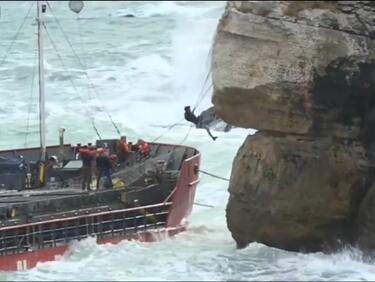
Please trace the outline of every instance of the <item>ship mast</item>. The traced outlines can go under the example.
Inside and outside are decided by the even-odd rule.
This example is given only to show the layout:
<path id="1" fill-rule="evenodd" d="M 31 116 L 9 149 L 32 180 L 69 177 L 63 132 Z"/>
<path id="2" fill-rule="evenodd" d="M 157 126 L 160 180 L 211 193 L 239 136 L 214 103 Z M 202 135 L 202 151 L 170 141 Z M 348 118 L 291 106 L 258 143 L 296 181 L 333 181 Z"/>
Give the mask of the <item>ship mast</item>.
<path id="1" fill-rule="evenodd" d="M 46 135 L 45 128 L 45 100 L 44 77 L 44 69 L 43 46 L 43 36 L 42 32 L 43 24 L 43 14 L 46 10 L 46 4 L 42 1 L 37 1 L 37 14 L 38 36 L 38 47 L 39 69 L 38 67 L 39 73 L 39 101 L 40 135 L 40 139 L 41 159 L 42 163 L 46 161 L 46 142 L 45 133 Z"/>

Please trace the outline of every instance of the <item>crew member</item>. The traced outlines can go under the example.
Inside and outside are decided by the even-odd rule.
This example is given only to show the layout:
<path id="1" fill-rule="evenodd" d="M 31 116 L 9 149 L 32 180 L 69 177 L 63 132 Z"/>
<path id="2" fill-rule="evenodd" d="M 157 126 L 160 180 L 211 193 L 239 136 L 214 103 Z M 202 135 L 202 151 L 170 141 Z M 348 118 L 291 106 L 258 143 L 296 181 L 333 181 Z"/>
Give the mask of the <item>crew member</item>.
<path id="1" fill-rule="evenodd" d="M 108 188 L 113 188 L 111 176 L 111 171 L 113 168 L 113 164 L 109 156 L 108 151 L 103 149 L 104 148 L 99 148 L 97 151 L 96 163 L 97 171 L 97 190 L 99 190 L 99 188 L 100 180 L 103 176 L 107 178 L 107 185 L 104 186 Z"/>
<path id="2" fill-rule="evenodd" d="M 137 146 L 138 144 L 138 150 L 141 156 L 143 157 L 147 157 L 150 153 L 150 148 L 149 144 L 142 139 L 138 139 Z"/>
<path id="3" fill-rule="evenodd" d="M 117 142 L 117 146 L 116 150 L 119 162 L 124 162 L 127 158 L 129 154 L 129 147 L 125 136 L 121 136 L 120 140 Z"/>
<path id="4" fill-rule="evenodd" d="M 80 152 L 79 152 L 81 148 L 82 148 L 80 143 L 78 143 L 76 147 L 74 149 L 74 157 L 76 160 L 80 158 Z"/>
<path id="5" fill-rule="evenodd" d="M 81 157 L 82 163 L 82 167 L 81 171 L 82 175 L 82 190 L 85 191 L 89 191 L 92 180 L 92 163 L 94 158 L 93 155 L 92 151 L 86 145 L 81 148 L 79 152 Z"/>
<path id="6" fill-rule="evenodd" d="M 217 136 L 213 136 L 210 131 L 208 127 L 202 123 L 202 117 L 200 116 L 196 116 L 194 113 L 194 109 L 192 112 L 190 106 L 185 106 L 184 110 L 185 110 L 184 116 L 185 120 L 186 120 L 195 124 L 196 126 L 196 128 L 204 128 L 212 139 L 215 140 L 217 139 Z"/>

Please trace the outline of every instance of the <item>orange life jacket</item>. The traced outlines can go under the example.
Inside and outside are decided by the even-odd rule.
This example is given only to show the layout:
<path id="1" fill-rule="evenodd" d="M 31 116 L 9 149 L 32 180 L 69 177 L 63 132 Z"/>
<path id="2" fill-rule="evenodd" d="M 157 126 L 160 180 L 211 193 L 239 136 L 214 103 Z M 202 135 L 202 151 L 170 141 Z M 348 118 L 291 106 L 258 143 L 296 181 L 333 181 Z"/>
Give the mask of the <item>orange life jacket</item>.
<path id="1" fill-rule="evenodd" d="M 97 148 L 96 151 L 95 151 L 97 156 L 103 156 L 109 153 L 108 149 L 102 148 Z"/>
<path id="2" fill-rule="evenodd" d="M 122 153 L 127 154 L 129 151 L 129 147 L 127 143 L 123 141 L 118 141 L 120 142 L 120 146 Z"/>
<path id="3" fill-rule="evenodd" d="M 142 141 L 139 145 L 139 149 L 140 153 L 144 156 L 147 156 L 150 152 L 150 147 L 148 143 L 144 141 Z"/>
<path id="4" fill-rule="evenodd" d="M 80 154 L 83 155 L 90 155 L 90 151 L 91 153 L 90 149 L 86 148 L 80 148 L 79 151 Z"/>

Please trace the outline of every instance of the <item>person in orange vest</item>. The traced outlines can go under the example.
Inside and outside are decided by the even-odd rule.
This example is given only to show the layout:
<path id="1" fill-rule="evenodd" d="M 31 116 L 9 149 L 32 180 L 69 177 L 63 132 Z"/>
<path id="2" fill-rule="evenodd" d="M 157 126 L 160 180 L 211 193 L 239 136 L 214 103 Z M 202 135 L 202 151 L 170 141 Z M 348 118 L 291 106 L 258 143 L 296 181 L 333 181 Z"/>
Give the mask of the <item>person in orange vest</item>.
<path id="1" fill-rule="evenodd" d="M 92 180 L 92 163 L 94 159 L 93 152 L 87 147 L 89 146 L 83 146 L 83 147 L 79 149 L 80 157 L 81 155 L 82 165 L 81 171 L 82 175 L 82 190 L 85 191 L 85 190 L 89 191 Z"/>
<path id="2" fill-rule="evenodd" d="M 137 146 L 138 144 L 138 150 L 142 157 L 147 157 L 150 153 L 150 145 L 142 139 L 138 139 Z"/>
<path id="3" fill-rule="evenodd" d="M 117 147 L 116 149 L 119 162 L 124 162 L 128 156 L 129 154 L 129 147 L 125 136 L 121 136 L 120 140 L 117 143 Z"/>

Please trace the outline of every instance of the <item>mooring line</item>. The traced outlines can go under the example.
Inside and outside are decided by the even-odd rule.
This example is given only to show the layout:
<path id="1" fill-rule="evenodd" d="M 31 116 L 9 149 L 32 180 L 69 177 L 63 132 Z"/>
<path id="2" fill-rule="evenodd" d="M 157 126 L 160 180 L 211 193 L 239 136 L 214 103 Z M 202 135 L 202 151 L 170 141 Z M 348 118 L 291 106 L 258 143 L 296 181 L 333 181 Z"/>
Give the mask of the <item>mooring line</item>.
<path id="1" fill-rule="evenodd" d="M 194 202 L 194 206 L 195 205 L 206 207 L 214 208 L 215 206 L 207 204 L 200 203 Z"/>
<path id="2" fill-rule="evenodd" d="M 212 177 L 220 179 L 226 181 L 231 181 L 228 179 L 214 174 L 201 170 L 199 170 L 199 171 Z"/>

